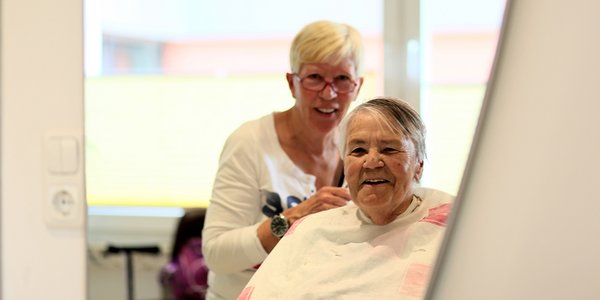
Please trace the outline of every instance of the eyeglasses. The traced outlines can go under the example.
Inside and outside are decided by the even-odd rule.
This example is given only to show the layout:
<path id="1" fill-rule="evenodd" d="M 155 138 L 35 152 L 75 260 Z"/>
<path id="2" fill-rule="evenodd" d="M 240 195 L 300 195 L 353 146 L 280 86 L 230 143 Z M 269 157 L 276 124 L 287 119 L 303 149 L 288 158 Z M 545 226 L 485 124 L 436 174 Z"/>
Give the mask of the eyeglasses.
<path id="1" fill-rule="evenodd" d="M 303 78 L 298 75 L 299 74 L 294 73 L 293 75 L 300 78 L 300 82 L 302 87 L 308 90 L 318 92 L 323 91 L 328 84 L 334 92 L 343 94 L 353 92 L 358 84 L 353 80 L 349 77 L 345 76 L 339 76 L 330 81 L 325 80 L 321 75 L 317 74 L 311 74 Z"/>

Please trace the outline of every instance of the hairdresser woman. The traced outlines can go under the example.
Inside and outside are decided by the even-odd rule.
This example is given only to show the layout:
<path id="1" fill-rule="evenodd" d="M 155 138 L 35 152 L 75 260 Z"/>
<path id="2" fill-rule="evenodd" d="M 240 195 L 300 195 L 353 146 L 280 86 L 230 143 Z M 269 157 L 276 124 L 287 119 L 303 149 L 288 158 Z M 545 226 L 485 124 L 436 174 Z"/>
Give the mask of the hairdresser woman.
<path id="1" fill-rule="evenodd" d="M 310 214 L 346 205 L 351 198 L 347 189 L 340 187 L 343 177 L 343 167 L 338 150 L 338 125 L 361 88 L 362 41 L 358 31 L 349 25 L 325 21 L 319 21 L 307 25 L 297 34 L 292 43 L 290 53 L 291 72 L 286 74 L 286 80 L 295 103 L 289 110 L 270 114 L 244 124 L 229 136 L 222 151 L 203 233 L 203 252 L 210 271 L 208 299 L 235 299 L 263 261 L 295 221 Z"/>

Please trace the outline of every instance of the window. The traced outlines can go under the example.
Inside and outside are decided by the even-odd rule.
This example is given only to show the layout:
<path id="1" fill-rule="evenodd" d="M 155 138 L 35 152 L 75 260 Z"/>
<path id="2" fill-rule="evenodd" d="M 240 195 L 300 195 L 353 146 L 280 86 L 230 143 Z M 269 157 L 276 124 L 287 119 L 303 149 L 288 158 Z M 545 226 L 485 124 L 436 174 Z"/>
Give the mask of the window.
<path id="1" fill-rule="evenodd" d="M 359 97 L 363 99 L 382 94 L 383 43 L 382 34 L 383 1 L 328 1 L 316 0 L 304 1 L 290 13 L 289 3 L 275 0 L 246 1 L 242 0 L 215 1 L 173 0 L 87 0 L 86 5 L 86 78 L 85 87 L 86 173 L 87 197 L 89 206 L 205 206 L 208 202 L 221 148 L 227 136 L 243 122 L 274 111 L 287 109 L 294 103 L 284 78 L 289 69 L 288 48 L 294 35 L 306 24 L 314 20 L 325 19 L 349 23 L 360 30 L 366 42 L 365 84 Z"/>
<path id="2" fill-rule="evenodd" d="M 456 195 L 458 190 L 476 126 L 495 52 L 506 0 L 489 0 L 485 1 L 473 0 L 421 0 L 421 23 L 420 32 L 422 65 L 420 74 L 421 114 L 427 126 L 427 148 L 428 156 L 422 181 L 423 185 L 434 187 Z"/>
<path id="3" fill-rule="evenodd" d="M 418 75 L 417 92 L 406 97 L 420 98 L 420 110 L 428 129 L 428 153 L 422 185 L 457 193 L 477 120 L 496 46 L 505 0 L 420 0 L 419 12 L 402 12 L 411 16 L 419 15 L 419 41 L 405 40 L 400 47 L 406 47 L 409 58 L 398 58 L 398 51 L 384 54 L 384 4 L 387 18 L 400 19 L 388 11 L 395 0 L 366 1 L 312 0 L 299 3 L 292 13 L 287 2 L 274 0 L 245 1 L 241 0 L 212 1 L 176 0 L 87 0 L 85 21 L 86 59 L 85 107 L 86 137 L 86 179 L 88 204 L 92 206 L 205 206 L 208 202 L 221 148 L 227 136 L 243 122 L 274 111 L 286 109 L 294 104 L 285 82 L 284 74 L 289 71 L 288 50 L 292 38 L 301 27 L 314 20 L 325 19 L 349 23 L 361 30 L 366 43 L 366 79 L 358 101 L 384 94 L 384 65 L 395 59 L 406 59 L 406 72 Z M 403 77 L 389 76 L 385 81 L 389 95 L 395 97 L 392 87 L 402 85 Z M 388 28 L 386 36 L 395 34 L 400 28 Z"/>

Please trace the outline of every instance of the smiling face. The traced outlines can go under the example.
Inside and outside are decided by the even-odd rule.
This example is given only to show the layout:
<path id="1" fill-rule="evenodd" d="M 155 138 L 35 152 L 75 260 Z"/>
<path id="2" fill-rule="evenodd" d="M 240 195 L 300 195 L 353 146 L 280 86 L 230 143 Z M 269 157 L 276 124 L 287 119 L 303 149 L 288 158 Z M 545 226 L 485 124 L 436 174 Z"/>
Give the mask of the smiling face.
<path id="1" fill-rule="evenodd" d="M 358 112 L 347 125 L 347 133 L 344 159 L 345 173 L 352 198 L 359 208 L 377 224 L 386 224 L 392 221 L 409 207 L 413 193 L 413 183 L 419 180 L 422 172 L 422 163 L 418 158 L 414 143 L 400 132 L 394 130 L 378 116 L 364 112 Z"/>
<path id="2" fill-rule="evenodd" d="M 295 107 L 295 112 L 300 116 L 299 120 L 303 122 L 302 126 L 309 129 L 316 130 L 323 133 L 328 133 L 335 129 L 347 111 L 350 104 L 357 96 L 361 86 L 363 79 L 357 77 L 354 63 L 350 59 L 346 59 L 335 65 L 324 63 L 310 63 L 304 64 L 298 74 L 287 74 L 287 79 L 291 93 L 296 100 Z M 344 93 L 336 92 L 332 85 L 328 84 L 320 91 L 307 90 L 301 83 L 302 78 L 319 78 L 323 78 L 326 82 L 331 82 L 350 79 L 356 82 L 357 86 L 352 92 Z"/>

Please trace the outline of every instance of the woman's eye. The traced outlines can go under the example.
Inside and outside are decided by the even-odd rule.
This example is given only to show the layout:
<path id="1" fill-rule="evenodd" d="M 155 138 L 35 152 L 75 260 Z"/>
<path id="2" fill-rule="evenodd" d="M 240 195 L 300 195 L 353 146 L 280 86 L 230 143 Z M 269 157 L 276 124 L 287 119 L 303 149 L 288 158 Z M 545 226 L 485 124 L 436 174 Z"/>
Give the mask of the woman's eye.
<path id="1" fill-rule="evenodd" d="M 355 156 L 359 156 L 367 153 L 366 149 L 362 148 L 355 148 L 350 151 L 351 156 L 352 155 Z"/>
<path id="2" fill-rule="evenodd" d="M 385 153 L 396 153 L 400 151 L 394 148 L 388 147 L 386 148 L 384 148 L 382 152 Z"/>
<path id="3" fill-rule="evenodd" d="M 351 81 L 351 78 L 349 76 L 345 75 L 340 75 L 335 78 L 336 81 Z"/>
<path id="4" fill-rule="evenodd" d="M 324 78 L 320 75 L 315 73 L 316 74 L 309 74 L 309 75 L 305 77 L 308 78 L 312 80 L 321 80 Z"/>

